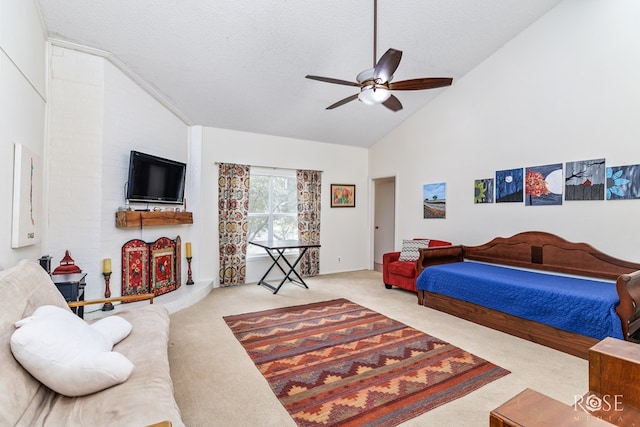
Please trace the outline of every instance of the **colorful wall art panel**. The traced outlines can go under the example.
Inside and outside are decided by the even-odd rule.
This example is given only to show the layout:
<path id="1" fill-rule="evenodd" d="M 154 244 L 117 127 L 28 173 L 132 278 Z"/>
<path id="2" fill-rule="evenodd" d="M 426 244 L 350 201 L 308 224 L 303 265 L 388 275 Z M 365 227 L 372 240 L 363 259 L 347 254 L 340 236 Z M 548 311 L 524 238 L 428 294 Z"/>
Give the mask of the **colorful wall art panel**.
<path id="1" fill-rule="evenodd" d="M 181 285 L 181 239 L 178 235 L 175 240 L 162 236 L 152 243 L 137 239 L 130 240 L 122 246 L 122 296 L 133 295 L 152 292 L 157 296 L 178 289 Z"/>
<path id="2" fill-rule="evenodd" d="M 562 163 L 553 164 L 526 168 L 525 179 L 525 205 L 531 206 L 536 205 L 561 205 L 563 193 L 563 174 Z"/>
<path id="3" fill-rule="evenodd" d="M 434 184 L 425 184 L 423 187 L 423 214 L 425 219 L 430 218 L 446 218 L 446 183 L 436 183 Z"/>
<path id="4" fill-rule="evenodd" d="M 493 203 L 494 199 L 494 178 L 488 178 L 486 179 L 478 179 L 474 181 L 474 203 Z"/>
<path id="5" fill-rule="evenodd" d="M 121 249 L 122 273 L 122 281 L 121 296 L 141 294 L 149 292 L 149 285 L 148 281 L 149 269 L 149 249 L 148 245 L 145 241 L 138 239 L 133 239 L 124 244 Z"/>
<path id="6" fill-rule="evenodd" d="M 565 168 L 565 201 L 584 200 L 604 200 L 605 196 L 606 175 L 605 164 L 605 158 L 597 159 L 579 161 L 567 162 Z"/>
<path id="7" fill-rule="evenodd" d="M 640 198 L 640 165 L 628 165 L 624 166 L 606 167 L 606 199 L 609 200 L 632 199 L 636 199 Z"/>
<path id="8" fill-rule="evenodd" d="M 496 203 L 511 202 L 523 202 L 523 168 L 519 169 L 515 169 L 496 171 Z"/>

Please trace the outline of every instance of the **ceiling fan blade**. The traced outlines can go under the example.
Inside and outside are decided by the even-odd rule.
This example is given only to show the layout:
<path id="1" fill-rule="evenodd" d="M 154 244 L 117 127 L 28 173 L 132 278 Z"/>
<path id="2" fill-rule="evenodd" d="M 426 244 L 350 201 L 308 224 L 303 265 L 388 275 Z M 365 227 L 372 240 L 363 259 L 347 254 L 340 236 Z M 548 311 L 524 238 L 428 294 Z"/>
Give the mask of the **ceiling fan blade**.
<path id="1" fill-rule="evenodd" d="M 306 75 L 305 77 L 309 79 L 325 82 L 330 83 L 344 85 L 359 87 L 361 87 L 360 83 L 337 79 L 318 76 L 310 75 Z"/>
<path id="2" fill-rule="evenodd" d="M 393 111 L 396 112 L 403 109 L 403 107 L 401 103 L 398 98 L 393 95 L 391 95 L 383 104 L 384 106 Z"/>
<path id="3" fill-rule="evenodd" d="M 389 83 L 389 90 L 417 90 L 432 89 L 447 86 L 451 86 L 453 78 L 420 78 L 414 79 L 401 81 L 397 82 Z"/>
<path id="4" fill-rule="evenodd" d="M 388 49 L 385 53 L 380 59 L 376 65 L 374 69 L 374 78 L 379 79 L 383 82 L 388 82 L 392 77 L 399 65 L 402 55 L 402 51 L 394 49 Z"/>
<path id="5" fill-rule="evenodd" d="M 355 94 L 341 100 L 333 104 L 326 108 L 328 110 L 330 110 L 336 108 L 354 100 L 358 98 L 358 94 Z"/>

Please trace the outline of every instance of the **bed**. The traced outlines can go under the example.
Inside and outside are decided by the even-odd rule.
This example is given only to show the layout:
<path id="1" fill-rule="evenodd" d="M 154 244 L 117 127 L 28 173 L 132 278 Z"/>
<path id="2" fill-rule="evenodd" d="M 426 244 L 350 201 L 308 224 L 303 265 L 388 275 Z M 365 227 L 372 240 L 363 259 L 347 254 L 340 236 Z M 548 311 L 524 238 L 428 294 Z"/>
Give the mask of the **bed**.
<path id="1" fill-rule="evenodd" d="M 423 264 L 425 268 L 417 280 L 418 298 L 420 304 L 584 358 L 588 358 L 588 349 L 604 338 L 611 337 L 634 341 L 640 326 L 640 310 L 635 302 L 640 300 L 640 265 L 609 256 L 585 243 L 573 243 L 553 234 L 531 230 L 506 238 L 499 237 L 479 246 L 458 246 L 424 249 Z"/>

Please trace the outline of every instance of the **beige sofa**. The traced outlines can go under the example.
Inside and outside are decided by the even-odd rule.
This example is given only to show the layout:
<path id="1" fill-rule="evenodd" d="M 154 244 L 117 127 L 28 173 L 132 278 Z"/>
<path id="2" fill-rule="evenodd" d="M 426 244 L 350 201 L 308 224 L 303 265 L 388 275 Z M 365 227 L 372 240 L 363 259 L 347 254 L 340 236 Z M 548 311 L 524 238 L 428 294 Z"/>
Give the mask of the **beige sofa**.
<path id="1" fill-rule="evenodd" d="M 15 322 L 32 314 L 41 305 L 54 305 L 68 309 L 66 302 L 45 271 L 36 262 L 22 261 L 17 265 L 0 272 L 0 426 L 131 426 L 140 427 L 168 421 L 175 427 L 183 426 L 179 410 L 174 398 L 168 359 L 169 319 L 168 312 L 161 304 L 151 304 L 117 313 L 132 324 L 131 334 L 113 348 L 131 361 L 135 367 L 126 382 L 95 393 L 79 397 L 67 397 L 58 394 L 43 385 L 28 373 L 14 358 L 10 345 L 10 337 L 16 329 Z"/>

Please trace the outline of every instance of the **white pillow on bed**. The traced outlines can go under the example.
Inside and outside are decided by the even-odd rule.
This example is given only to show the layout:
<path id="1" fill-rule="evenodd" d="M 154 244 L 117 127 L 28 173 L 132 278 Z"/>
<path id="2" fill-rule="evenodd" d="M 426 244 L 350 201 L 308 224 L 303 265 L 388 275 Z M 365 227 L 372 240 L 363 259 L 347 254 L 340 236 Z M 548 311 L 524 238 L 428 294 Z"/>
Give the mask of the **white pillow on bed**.
<path id="1" fill-rule="evenodd" d="M 122 354 L 111 351 L 114 344 L 127 336 L 131 329 L 129 322 L 116 316 L 98 321 L 95 327 L 88 324 L 70 311 L 60 307 L 47 305 L 40 307 L 30 316 L 15 323 L 17 330 L 12 334 L 10 342 L 12 352 L 17 361 L 35 378 L 54 391 L 65 396 L 80 396 L 96 392 L 126 381 L 132 372 L 134 365 Z M 108 331 L 111 326 L 114 330 Z"/>
<path id="2" fill-rule="evenodd" d="M 426 239 L 421 239 L 419 240 L 403 240 L 401 252 L 399 259 L 399 261 L 414 261 L 418 260 L 420 253 L 420 249 L 427 248 L 429 245 L 430 240 Z"/>

